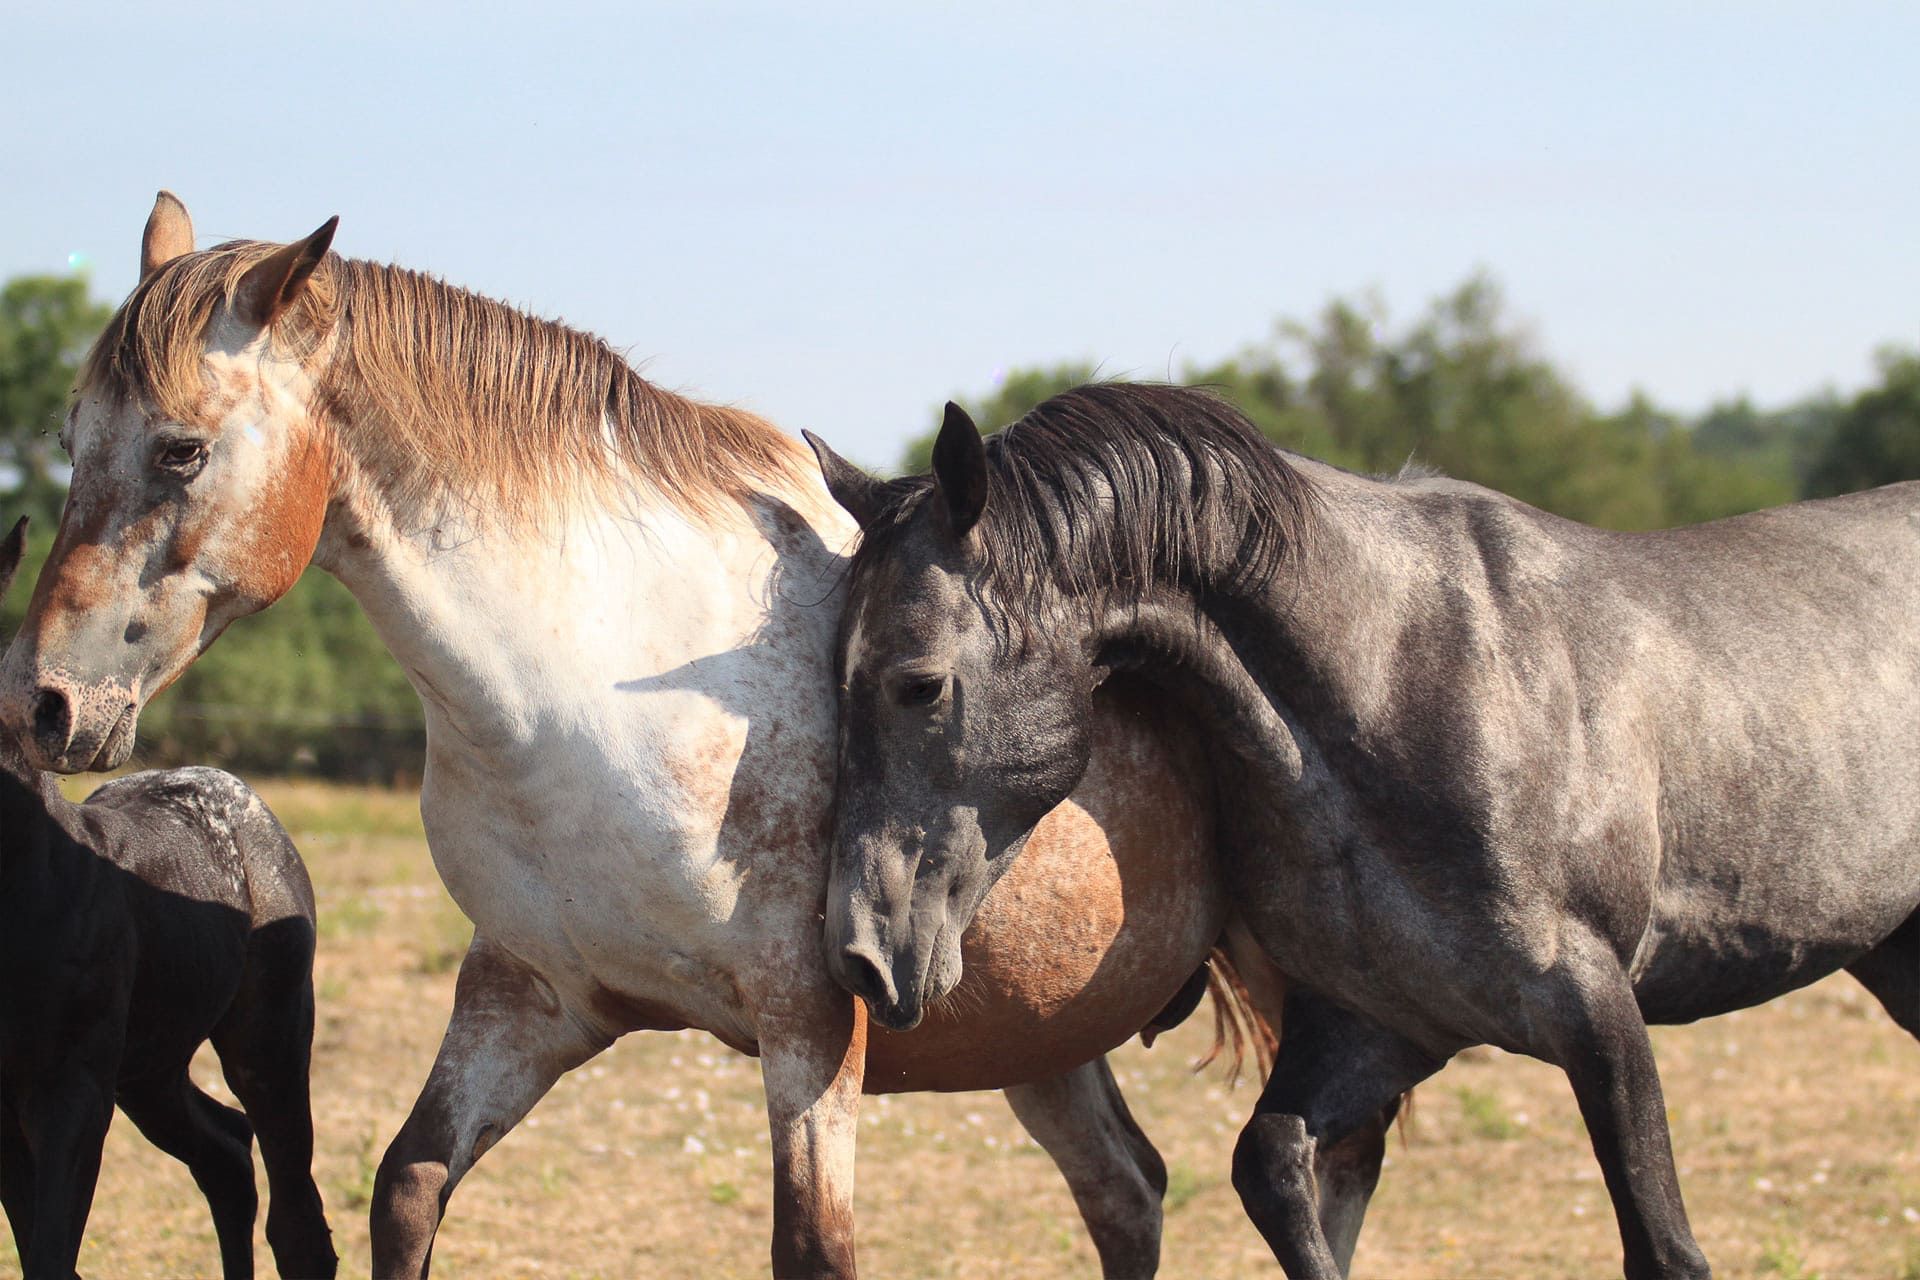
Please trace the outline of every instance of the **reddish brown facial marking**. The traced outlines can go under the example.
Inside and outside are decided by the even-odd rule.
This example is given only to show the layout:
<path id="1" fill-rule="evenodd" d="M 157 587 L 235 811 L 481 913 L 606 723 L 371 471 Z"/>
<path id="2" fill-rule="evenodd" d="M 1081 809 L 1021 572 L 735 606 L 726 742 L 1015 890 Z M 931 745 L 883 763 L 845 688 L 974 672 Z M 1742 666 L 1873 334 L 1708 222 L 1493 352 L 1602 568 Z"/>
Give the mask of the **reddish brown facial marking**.
<path id="1" fill-rule="evenodd" d="M 249 515 L 252 522 L 235 555 L 234 563 L 250 567 L 254 574 L 235 584 L 241 595 L 261 608 L 284 595 L 295 583 L 310 561 L 328 510 L 333 478 L 333 460 L 329 450 L 310 434 L 294 442 L 285 463 Z"/>

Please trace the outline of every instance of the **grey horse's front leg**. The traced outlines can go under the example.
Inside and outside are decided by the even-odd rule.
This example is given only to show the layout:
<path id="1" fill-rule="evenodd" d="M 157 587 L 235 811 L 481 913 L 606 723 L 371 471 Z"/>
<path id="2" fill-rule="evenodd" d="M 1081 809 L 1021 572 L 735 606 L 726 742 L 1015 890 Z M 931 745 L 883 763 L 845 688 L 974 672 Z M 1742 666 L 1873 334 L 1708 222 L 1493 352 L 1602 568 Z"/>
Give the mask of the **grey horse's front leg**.
<path id="1" fill-rule="evenodd" d="M 1342 1280 L 1378 1170 L 1385 1126 L 1399 1097 L 1444 1063 L 1390 1032 L 1298 988 L 1288 995 L 1280 1045 L 1271 1076 L 1233 1153 L 1233 1181 L 1248 1214 L 1292 1280 Z"/>
<path id="2" fill-rule="evenodd" d="M 1154 1276 L 1159 1264 L 1163 1197 L 1168 1180 L 1163 1160 L 1133 1118 L 1104 1057 L 1065 1074 L 1003 1091 L 1016 1117 L 1053 1160 L 1067 1182 L 1100 1258 L 1103 1275 L 1112 1280 Z"/>
<path id="3" fill-rule="evenodd" d="M 373 1277 L 414 1280 L 427 1274 L 433 1241 L 452 1192 L 464 1174 L 544 1096 L 560 1076 L 594 1056 L 610 1042 L 569 1014 L 550 985 L 512 954 L 476 935 L 460 968 L 452 1017 L 429 1077 L 406 1122 L 387 1149 L 377 1173 L 370 1215 Z"/>

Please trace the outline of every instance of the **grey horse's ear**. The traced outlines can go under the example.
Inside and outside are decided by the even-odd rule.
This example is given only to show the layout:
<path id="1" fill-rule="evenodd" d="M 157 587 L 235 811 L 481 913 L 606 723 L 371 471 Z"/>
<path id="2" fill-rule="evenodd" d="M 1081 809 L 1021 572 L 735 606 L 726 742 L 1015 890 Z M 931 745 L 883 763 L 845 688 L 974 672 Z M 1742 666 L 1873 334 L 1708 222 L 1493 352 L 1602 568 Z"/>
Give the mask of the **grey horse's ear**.
<path id="1" fill-rule="evenodd" d="M 249 269 L 242 278 L 234 294 L 235 312 L 241 320 L 257 328 L 265 328 L 299 298 L 312 274 L 328 251 L 338 223 L 338 215 L 330 218 L 308 237 L 284 246 Z"/>
<path id="2" fill-rule="evenodd" d="M 950 531 L 956 539 L 964 538 L 981 517 L 987 498 L 987 466 L 984 442 L 972 419 L 961 406 L 949 400 L 945 407 L 943 424 L 935 442 L 932 456 L 934 476 L 945 501 Z"/>
<path id="3" fill-rule="evenodd" d="M 29 517 L 22 516 L 4 540 L 0 542 L 0 599 L 4 599 L 22 559 Z"/>
<path id="4" fill-rule="evenodd" d="M 856 521 L 863 530 L 867 529 L 878 516 L 882 508 L 886 482 L 871 475 L 839 455 L 821 439 L 809 431 L 802 430 L 802 435 L 814 452 L 829 491 L 834 498 Z"/>

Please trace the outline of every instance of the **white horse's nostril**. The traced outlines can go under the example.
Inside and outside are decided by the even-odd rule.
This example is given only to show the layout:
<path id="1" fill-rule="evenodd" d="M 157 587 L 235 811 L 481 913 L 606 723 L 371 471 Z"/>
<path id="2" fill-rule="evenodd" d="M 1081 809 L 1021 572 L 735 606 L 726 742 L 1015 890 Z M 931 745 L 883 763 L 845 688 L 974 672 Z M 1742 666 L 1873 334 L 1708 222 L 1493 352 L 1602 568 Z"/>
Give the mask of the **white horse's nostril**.
<path id="1" fill-rule="evenodd" d="M 30 702 L 31 730 L 35 739 L 50 755 L 57 756 L 64 750 L 71 738 L 72 726 L 71 706 L 65 694 L 53 688 L 42 687 L 33 694 Z"/>

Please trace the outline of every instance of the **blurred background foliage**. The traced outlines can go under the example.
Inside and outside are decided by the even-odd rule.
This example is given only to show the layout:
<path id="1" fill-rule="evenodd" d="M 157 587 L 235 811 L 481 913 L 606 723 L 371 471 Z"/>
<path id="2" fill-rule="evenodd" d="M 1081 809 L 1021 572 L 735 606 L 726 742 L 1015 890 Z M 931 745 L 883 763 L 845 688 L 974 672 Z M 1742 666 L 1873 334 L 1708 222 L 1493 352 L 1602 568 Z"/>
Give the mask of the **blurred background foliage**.
<path id="1" fill-rule="evenodd" d="M 1772 409 L 1733 399 L 1692 417 L 1663 408 L 1641 393 L 1611 412 L 1590 403 L 1510 316 L 1496 283 L 1477 275 L 1433 303 L 1412 323 L 1396 327 L 1376 299 L 1335 299 L 1309 320 L 1282 319 L 1264 339 L 1215 364 L 1187 367 L 1180 380 L 1217 389 L 1280 445 L 1361 471 L 1391 473 L 1411 462 L 1484 484 L 1570 518 L 1617 529 L 1648 529 L 1701 521 L 1801 498 L 1827 495 L 1920 476 L 1920 352 L 1890 348 L 1880 353 L 1877 380 L 1851 398 L 1827 391 Z M 247 771 L 400 782 L 417 778 L 424 738 L 418 700 L 348 593 L 334 580 L 310 570 L 284 601 L 238 624 L 143 716 L 141 762 L 212 762 Z M 76 367 L 110 310 L 91 300 L 83 277 L 26 276 L 7 282 L 0 296 L 0 510 L 35 517 L 27 570 L 0 617 L 9 636 L 25 610 L 29 583 L 51 542 L 66 478 L 57 437 Z M 1014 369 L 988 392 L 961 399 L 984 430 L 998 430 L 1054 393 L 1111 373 L 1083 362 Z M 908 443 L 903 469 L 926 469 L 932 429 Z"/>

